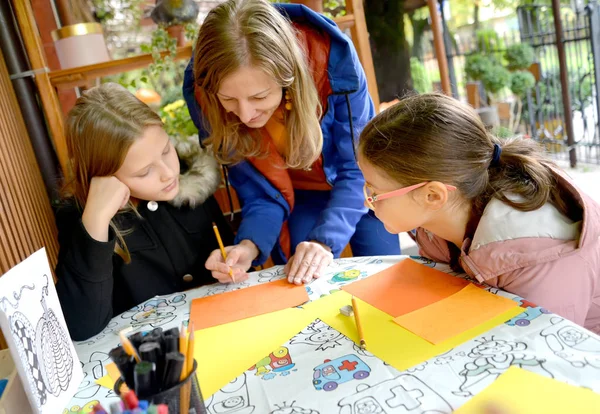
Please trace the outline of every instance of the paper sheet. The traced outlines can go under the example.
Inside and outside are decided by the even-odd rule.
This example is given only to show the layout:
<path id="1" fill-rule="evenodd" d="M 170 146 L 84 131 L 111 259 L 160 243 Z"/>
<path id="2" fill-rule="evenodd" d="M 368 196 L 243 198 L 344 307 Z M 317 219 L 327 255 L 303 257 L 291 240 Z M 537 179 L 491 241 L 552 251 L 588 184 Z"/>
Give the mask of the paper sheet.
<path id="1" fill-rule="evenodd" d="M 459 291 L 470 283 L 466 280 L 452 276 L 409 259 L 406 259 L 378 273 L 360 281 L 342 287 L 342 289 L 390 315 L 396 317 L 424 307 L 447 297 Z"/>
<path id="2" fill-rule="evenodd" d="M 113 389 L 114 385 L 117 380 L 121 375 L 115 363 L 111 362 L 104 367 L 107 373 L 108 374 L 96 380 L 96 383 L 106 388 Z"/>
<path id="3" fill-rule="evenodd" d="M 241 374 L 304 328 L 315 319 L 311 313 L 297 308 L 291 308 L 205 329 L 196 331 L 194 356 L 200 368 L 197 374 L 203 397 L 206 399 Z"/>
<path id="4" fill-rule="evenodd" d="M 45 250 L 41 249 L 10 270 L 0 278 L 0 325 L 6 339 L 25 391 L 34 413 L 60 413 L 77 391 L 83 378 L 83 371 L 69 334 L 58 298 Z"/>
<path id="5" fill-rule="evenodd" d="M 196 330 L 212 327 L 276 311 L 301 305 L 309 300 L 305 287 L 291 284 L 285 279 L 275 281 L 216 295 L 194 299 L 191 306 L 190 317 L 190 326 L 192 321 Z"/>
<path id="6" fill-rule="evenodd" d="M 470 284 L 457 293 L 430 305 L 407 314 L 397 317 L 394 321 L 401 326 L 433 344 L 437 344 L 481 324 L 506 311 L 518 306 L 517 302 L 494 294 Z"/>
<path id="7" fill-rule="evenodd" d="M 472 338 L 482 334 L 494 327 L 501 324 L 522 312 L 522 308 L 515 307 L 493 318 L 446 341 L 434 345 L 396 324 L 391 316 L 362 301 L 359 305 L 364 334 L 367 345 L 367 350 L 399 370 L 404 370 L 435 356 L 463 343 Z M 357 343 L 359 339 L 353 317 L 345 317 L 338 312 L 340 307 L 351 304 L 351 295 L 346 292 L 340 291 L 314 302 L 309 303 L 303 306 L 312 316 L 319 318 Z"/>
<path id="8" fill-rule="evenodd" d="M 511 414 L 528 414 L 533 413 L 554 414 L 577 413 L 600 413 L 600 395 L 590 390 L 564 383 L 554 379 L 545 377 L 514 366 L 512 366 L 491 385 L 478 394 L 454 413 L 459 414 L 482 414 L 487 405 L 493 405 L 503 412 Z"/>
<path id="9" fill-rule="evenodd" d="M 110 375 L 106 375 L 96 380 L 96 384 L 100 385 L 101 386 L 112 390 L 116 381 L 115 379 L 114 381 Z"/>

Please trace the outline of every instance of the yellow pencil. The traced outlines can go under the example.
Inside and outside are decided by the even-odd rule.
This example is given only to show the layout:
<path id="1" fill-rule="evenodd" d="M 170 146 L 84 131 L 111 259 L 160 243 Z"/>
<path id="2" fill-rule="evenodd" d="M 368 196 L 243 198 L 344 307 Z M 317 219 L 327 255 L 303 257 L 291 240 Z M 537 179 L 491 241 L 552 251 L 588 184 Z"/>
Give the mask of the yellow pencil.
<path id="1" fill-rule="evenodd" d="M 194 322 L 191 322 L 190 327 L 190 334 L 188 340 L 186 359 L 186 378 L 191 373 L 193 369 L 194 357 L 194 348 L 195 344 L 194 329 Z"/>
<path id="2" fill-rule="evenodd" d="M 126 336 L 124 333 L 120 333 L 121 345 L 122 343 L 123 348 L 128 355 L 134 357 L 137 364 L 141 361 L 139 356 L 135 348 L 131 342 Z"/>
<path id="3" fill-rule="evenodd" d="M 225 250 L 217 225 L 213 222 L 212 224 L 215 235 L 216 236 L 223 259 L 225 261 L 227 260 L 227 256 Z M 233 282 L 235 283 L 235 279 L 233 274 L 233 270 L 229 267 L 229 274 L 231 277 Z"/>
<path id="4" fill-rule="evenodd" d="M 352 297 L 352 306 L 358 333 L 360 341 L 360 348 L 364 350 L 365 348 L 366 350 L 366 343 L 365 341 L 361 323 L 358 308 L 357 303 L 354 297 Z"/>
<path id="5" fill-rule="evenodd" d="M 187 338 L 185 332 L 186 330 L 184 325 L 182 321 L 180 332 L 179 341 L 179 352 L 183 354 L 184 356 L 184 363 L 181 372 L 180 377 L 180 381 L 184 380 L 186 376 L 186 362 L 185 358 L 187 355 L 187 351 L 188 347 Z"/>
<path id="6" fill-rule="evenodd" d="M 190 330 L 190 334 L 187 343 L 187 351 L 185 355 L 185 361 L 184 366 L 182 372 L 186 371 L 185 372 L 185 378 L 189 377 L 193 370 L 194 356 L 194 348 L 195 344 L 194 329 L 194 325 L 191 321 Z M 187 414 L 189 410 L 190 401 L 191 397 L 191 387 L 192 383 L 190 379 L 188 379 L 186 385 L 181 388 L 180 393 L 180 414 Z"/>

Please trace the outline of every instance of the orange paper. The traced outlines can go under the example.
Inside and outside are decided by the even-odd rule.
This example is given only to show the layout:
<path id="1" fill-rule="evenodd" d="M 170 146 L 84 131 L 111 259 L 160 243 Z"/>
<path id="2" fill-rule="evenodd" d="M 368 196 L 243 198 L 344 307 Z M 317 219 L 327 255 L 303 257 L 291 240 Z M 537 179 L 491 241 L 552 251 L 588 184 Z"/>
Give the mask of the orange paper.
<path id="1" fill-rule="evenodd" d="M 193 299 L 191 307 L 190 322 L 194 323 L 196 330 L 220 325 L 300 305 L 309 300 L 305 287 L 291 284 L 285 278 L 276 281 L 202 298 Z"/>
<path id="2" fill-rule="evenodd" d="M 106 365 L 105 368 L 109 376 L 115 381 L 119 378 L 121 377 L 121 373 L 114 362 Z"/>
<path id="3" fill-rule="evenodd" d="M 430 342 L 436 344 L 477 326 L 513 308 L 518 306 L 517 302 L 503 297 L 492 294 L 471 284 L 459 292 L 449 297 L 423 308 L 393 319 L 399 325 Z"/>
<path id="4" fill-rule="evenodd" d="M 395 317 L 417 310 L 447 297 L 459 291 L 470 283 L 466 280 L 452 276 L 406 258 L 397 264 L 363 280 L 346 285 L 342 289 L 386 313 Z"/>

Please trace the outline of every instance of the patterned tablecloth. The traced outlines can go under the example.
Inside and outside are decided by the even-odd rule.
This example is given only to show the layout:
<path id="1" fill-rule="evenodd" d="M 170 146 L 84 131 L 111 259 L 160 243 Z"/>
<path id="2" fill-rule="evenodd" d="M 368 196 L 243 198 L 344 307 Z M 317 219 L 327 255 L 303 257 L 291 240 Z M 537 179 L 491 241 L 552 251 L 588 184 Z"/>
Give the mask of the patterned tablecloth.
<path id="1" fill-rule="evenodd" d="M 568 383 L 586 387 L 600 393 L 600 337 L 573 323 L 506 292 L 488 287 L 491 292 L 520 302 L 524 312 L 507 322 L 444 353 L 404 371 L 398 371 L 368 352 L 360 350 L 353 342 L 318 319 L 276 350 L 272 356 L 286 361 L 279 370 L 273 365 L 258 363 L 208 399 L 206 405 L 210 414 L 254 414 L 405 413 L 450 413 L 494 381 L 502 373 L 513 365 Z M 106 407 L 117 398 L 111 390 L 97 385 L 95 381 L 106 374 L 105 365 L 109 363 L 108 351 L 119 344 L 118 332 L 128 326 L 148 330 L 161 325 L 165 330 L 188 322 L 191 299 L 220 293 L 283 278 L 283 268 L 279 266 L 251 274 L 249 280 L 239 284 L 206 286 L 188 292 L 153 298 L 114 318 L 102 332 L 86 341 L 76 342 L 75 347 L 83 367 L 84 379 L 77 393 L 63 413 L 76 412 L 80 409 L 87 413 L 95 403 L 100 402 Z M 307 286 L 309 297 L 314 300 L 338 290 L 340 286 L 372 275 L 406 257 L 405 256 L 337 259 L 330 267 L 325 276 Z M 319 387 L 313 379 L 318 371 L 336 380 Z M 449 267 L 419 258 L 413 259 L 451 274 Z M 157 312 L 145 317 L 152 308 Z"/>

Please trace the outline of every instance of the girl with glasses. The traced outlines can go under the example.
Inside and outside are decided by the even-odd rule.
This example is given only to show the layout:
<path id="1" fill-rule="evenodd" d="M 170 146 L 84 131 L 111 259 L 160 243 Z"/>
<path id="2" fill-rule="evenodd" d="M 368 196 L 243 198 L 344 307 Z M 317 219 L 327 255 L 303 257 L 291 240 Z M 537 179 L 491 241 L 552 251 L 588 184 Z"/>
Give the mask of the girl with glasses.
<path id="1" fill-rule="evenodd" d="M 358 152 L 359 165 L 365 177 L 365 204 L 374 211 L 390 233 L 416 230 L 415 238 L 422 255 L 439 262 L 445 262 L 467 273 L 471 278 L 516 294 L 594 331 L 600 332 L 600 206 L 580 190 L 543 153 L 535 142 L 525 139 L 500 140 L 488 133 L 474 110 L 454 99 L 443 95 L 427 94 L 406 98 L 373 119 L 362 132 Z"/>

